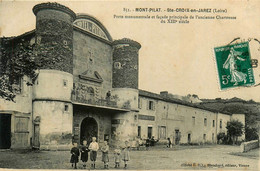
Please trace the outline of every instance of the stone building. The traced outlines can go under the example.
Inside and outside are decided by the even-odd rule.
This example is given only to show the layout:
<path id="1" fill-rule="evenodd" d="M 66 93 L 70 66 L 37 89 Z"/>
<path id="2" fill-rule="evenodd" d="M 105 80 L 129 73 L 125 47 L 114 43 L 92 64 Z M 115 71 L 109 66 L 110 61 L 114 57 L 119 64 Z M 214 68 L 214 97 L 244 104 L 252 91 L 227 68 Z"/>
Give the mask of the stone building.
<path id="1" fill-rule="evenodd" d="M 244 123 L 244 115 L 240 114 L 221 113 L 203 108 L 199 106 L 169 97 L 166 92 L 156 94 L 138 89 L 138 68 L 139 50 L 141 46 L 138 42 L 128 39 L 113 40 L 111 36 L 103 24 L 95 18 L 86 14 L 76 14 L 65 6 L 55 3 L 44 3 L 34 6 L 33 11 L 36 17 L 36 29 L 19 36 L 7 39 L 15 47 L 22 39 L 40 50 L 38 55 L 46 59 L 46 63 L 37 71 L 38 75 L 33 86 L 28 86 L 27 81 L 31 79 L 23 75 L 18 84 L 22 91 L 17 92 L 16 103 L 0 99 L 0 148 L 21 148 L 66 149 L 70 147 L 72 141 L 82 143 L 83 139 L 89 140 L 95 135 L 101 144 L 105 139 L 114 146 L 127 140 L 132 142 L 137 136 L 145 138 L 154 136 L 162 141 L 169 137 L 177 144 L 181 143 L 204 142 L 216 142 L 217 133 L 226 131 L 225 124 L 233 118 L 238 119 Z"/>

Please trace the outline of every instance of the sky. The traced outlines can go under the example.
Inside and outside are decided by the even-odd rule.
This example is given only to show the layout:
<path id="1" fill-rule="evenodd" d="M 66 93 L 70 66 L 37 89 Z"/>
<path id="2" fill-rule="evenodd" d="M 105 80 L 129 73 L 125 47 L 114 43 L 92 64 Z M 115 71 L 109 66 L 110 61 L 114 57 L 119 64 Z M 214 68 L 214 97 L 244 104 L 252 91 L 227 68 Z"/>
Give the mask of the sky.
<path id="1" fill-rule="evenodd" d="M 242 87 L 221 91 L 219 84 L 214 52 L 214 47 L 222 46 L 227 44 L 235 38 L 240 37 L 241 39 L 256 38 L 260 41 L 260 1 L 201 1 L 197 2 L 189 1 L 113 1 L 109 1 L 66 1 L 58 2 L 73 10 L 76 13 L 86 13 L 91 15 L 98 19 L 107 29 L 114 40 L 124 38 L 129 38 L 139 42 L 142 46 L 139 52 L 139 88 L 145 90 L 157 93 L 161 91 L 167 91 L 170 93 L 184 96 L 188 94 L 195 94 L 202 98 L 227 98 L 238 97 L 247 100 L 251 99 L 260 102 L 260 86 Z M 33 6 L 43 1 L 14 1 L 10 2 L 2 1 L 0 4 L 0 37 L 16 36 L 35 29 L 35 17 L 32 11 Z M 189 24 L 163 23 L 158 19 L 119 19 L 114 17 L 114 15 L 146 15 L 162 17 L 163 16 L 197 16 L 236 16 L 235 20 L 230 19 L 224 20 L 197 19 L 189 20 Z M 224 9 L 228 13 L 215 13 L 167 12 L 167 8 L 176 9 L 176 8 L 203 9 Z M 260 48 L 260 44 L 255 41 L 250 41 L 250 48 L 251 58 L 260 60 L 260 52 L 256 49 Z M 135 8 L 161 8 L 162 12 L 134 12 Z M 254 71 L 255 82 L 260 84 L 260 71 L 258 66 Z M 124 12 L 124 8 L 132 10 L 131 12 Z"/>

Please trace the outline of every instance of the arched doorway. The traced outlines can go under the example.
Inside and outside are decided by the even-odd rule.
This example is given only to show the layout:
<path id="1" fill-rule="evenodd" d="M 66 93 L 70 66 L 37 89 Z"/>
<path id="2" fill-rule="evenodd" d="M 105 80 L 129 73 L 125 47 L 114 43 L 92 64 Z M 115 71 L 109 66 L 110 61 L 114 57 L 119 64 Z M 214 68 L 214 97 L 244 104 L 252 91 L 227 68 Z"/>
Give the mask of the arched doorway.
<path id="1" fill-rule="evenodd" d="M 98 135 L 98 125 L 95 119 L 90 117 L 88 117 L 84 119 L 83 120 L 81 124 L 80 133 L 80 142 L 82 145 L 83 140 L 87 140 L 89 145 L 89 143 L 90 143 L 92 139 L 90 138 L 95 137 L 99 138 L 97 137 Z"/>

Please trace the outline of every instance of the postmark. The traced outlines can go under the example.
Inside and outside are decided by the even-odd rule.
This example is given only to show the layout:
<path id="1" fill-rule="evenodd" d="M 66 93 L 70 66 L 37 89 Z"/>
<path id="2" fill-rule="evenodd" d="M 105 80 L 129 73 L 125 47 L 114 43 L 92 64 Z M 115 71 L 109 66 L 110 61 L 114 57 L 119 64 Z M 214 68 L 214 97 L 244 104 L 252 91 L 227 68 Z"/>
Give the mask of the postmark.
<path id="1" fill-rule="evenodd" d="M 214 48 L 214 50 L 216 61 L 220 86 L 221 91 L 222 90 L 230 88 L 238 87 L 243 86 L 251 86 L 255 84 L 255 80 L 253 70 L 251 57 L 250 55 L 249 42 L 243 42 L 235 44 L 231 44 Z"/>

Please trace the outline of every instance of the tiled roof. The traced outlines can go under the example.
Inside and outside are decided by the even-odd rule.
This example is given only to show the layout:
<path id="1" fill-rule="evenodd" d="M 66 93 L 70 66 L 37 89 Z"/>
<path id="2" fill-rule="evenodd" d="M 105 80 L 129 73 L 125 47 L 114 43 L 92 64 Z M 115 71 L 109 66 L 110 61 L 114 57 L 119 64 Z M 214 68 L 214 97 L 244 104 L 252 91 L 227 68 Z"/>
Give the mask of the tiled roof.
<path id="1" fill-rule="evenodd" d="M 178 99 L 174 98 L 170 97 L 172 98 L 166 96 L 162 96 L 162 95 L 147 91 L 143 90 L 139 90 L 139 96 L 147 97 L 150 98 L 160 100 L 171 103 L 173 103 L 177 104 L 191 107 L 200 109 L 205 110 L 212 112 L 217 113 L 219 112 L 225 114 L 229 114 L 229 115 L 232 113 L 217 110 L 213 109 L 211 109 L 202 105 L 199 103 L 192 103 Z"/>

